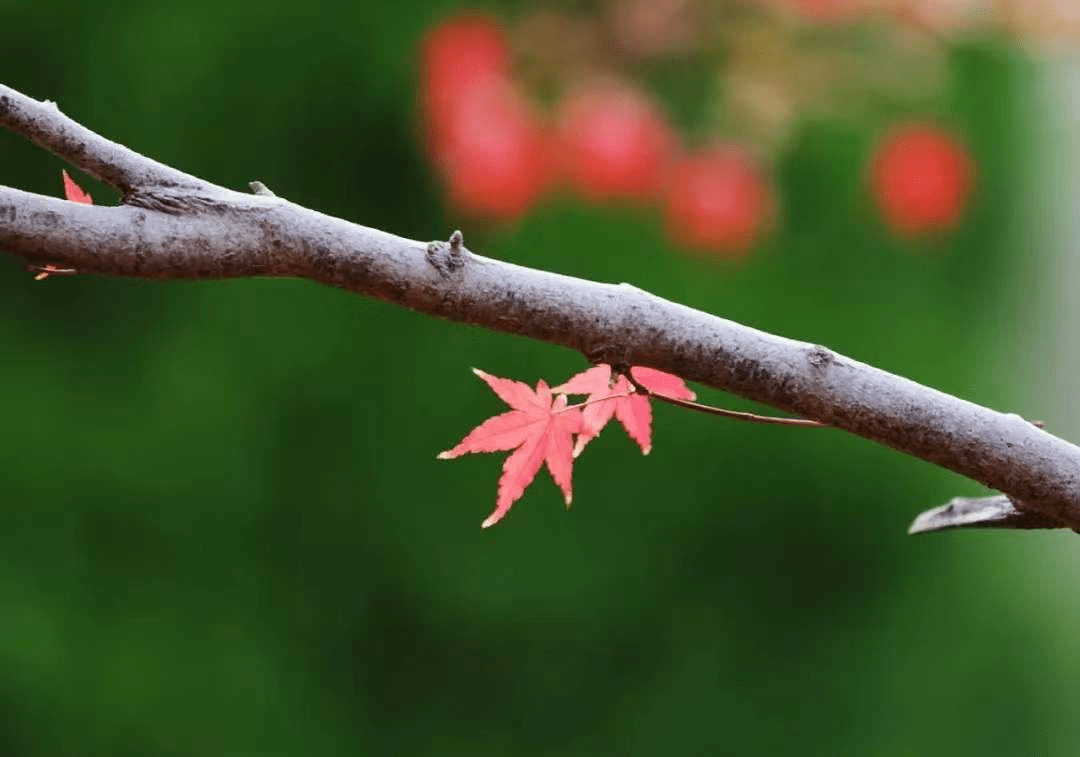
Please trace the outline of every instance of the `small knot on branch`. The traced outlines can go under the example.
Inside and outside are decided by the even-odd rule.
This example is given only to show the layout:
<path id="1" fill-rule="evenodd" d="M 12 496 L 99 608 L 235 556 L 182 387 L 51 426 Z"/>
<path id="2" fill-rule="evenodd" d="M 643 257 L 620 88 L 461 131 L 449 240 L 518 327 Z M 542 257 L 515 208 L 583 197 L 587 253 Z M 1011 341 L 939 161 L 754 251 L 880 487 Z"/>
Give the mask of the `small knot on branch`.
<path id="1" fill-rule="evenodd" d="M 443 278 L 447 277 L 465 265 L 467 251 L 463 243 L 463 233 L 459 230 L 455 230 L 447 242 L 435 241 L 428 243 L 426 250 L 426 259 L 439 273 Z"/>
<path id="2" fill-rule="evenodd" d="M 257 180 L 248 183 L 252 192 L 256 195 L 270 197 L 276 197 L 275 193 L 270 190 L 266 185 Z"/>
<path id="3" fill-rule="evenodd" d="M 954 497 L 944 505 L 921 513 L 911 524 L 907 533 L 914 534 L 953 529 L 987 528 L 1004 529 L 1051 529 L 1065 527 L 1063 523 L 1037 511 L 1019 508 L 1014 500 L 1006 495 L 994 495 L 986 497 Z"/>
<path id="4" fill-rule="evenodd" d="M 807 358 L 813 368 L 823 369 L 836 360 L 833 352 L 824 346 L 818 345 L 813 345 L 808 353 Z"/>

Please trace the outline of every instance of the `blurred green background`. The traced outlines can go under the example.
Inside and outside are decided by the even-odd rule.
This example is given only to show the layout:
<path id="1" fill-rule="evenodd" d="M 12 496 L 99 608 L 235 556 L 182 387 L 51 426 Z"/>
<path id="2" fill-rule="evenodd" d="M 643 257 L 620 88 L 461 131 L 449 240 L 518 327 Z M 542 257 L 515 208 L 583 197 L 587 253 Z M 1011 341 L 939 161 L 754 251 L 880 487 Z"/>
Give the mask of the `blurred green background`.
<path id="1" fill-rule="evenodd" d="M 502 405 L 467 369 L 555 383 L 586 366 L 570 351 L 426 317 L 299 280 L 157 283 L 77 277 L 36 282 L 11 258 L 0 260 L 0 416 L 0 755 L 421 755 L 1074 755 L 1080 747 L 1080 656 L 1077 537 L 1069 533 L 961 533 L 908 538 L 904 530 L 917 512 L 980 486 L 841 432 L 746 426 L 659 406 L 653 454 L 643 460 L 620 429 L 607 430 L 576 466 L 574 506 L 568 513 L 545 473 L 497 528 L 478 528 L 493 505 L 501 458 L 480 455 L 443 463 L 434 458 Z M 61 109 L 101 134 L 177 167 L 238 190 L 257 178 L 291 201 L 416 239 L 442 239 L 459 226 L 473 249 L 496 258 L 604 281 L 628 281 L 671 299 L 782 335 L 812 341 L 974 401 L 1050 421 L 1062 410 L 1028 384 L 1031 337 L 1017 298 L 1039 301 L 1037 251 L 1016 242 L 1027 234 L 1020 199 L 1032 115 L 1022 117 L 1032 69 L 1001 45 L 961 44 L 947 57 L 953 81 L 939 113 L 963 129 L 979 165 L 979 189 L 963 227 L 935 243 L 899 242 L 883 229 L 861 189 L 873 129 L 850 121 L 808 120 L 776 169 L 783 221 L 746 265 L 712 265 L 668 248 L 654 214 L 587 208 L 567 198 L 550 200 L 513 229 L 463 220 L 446 211 L 417 137 L 415 47 L 425 28 L 458 6 L 449 4 L 137 3 L 114 0 L 49 12 L 29 4 L 0 3 L 0 79 Z M 0 183 L 59 196 L 61 161 L 9 133 L 0 133 Z M 116 201 L 103 186 L 76 174 L 100 204 Z M 747 406 L 706 390 L 706 401 Z"/>

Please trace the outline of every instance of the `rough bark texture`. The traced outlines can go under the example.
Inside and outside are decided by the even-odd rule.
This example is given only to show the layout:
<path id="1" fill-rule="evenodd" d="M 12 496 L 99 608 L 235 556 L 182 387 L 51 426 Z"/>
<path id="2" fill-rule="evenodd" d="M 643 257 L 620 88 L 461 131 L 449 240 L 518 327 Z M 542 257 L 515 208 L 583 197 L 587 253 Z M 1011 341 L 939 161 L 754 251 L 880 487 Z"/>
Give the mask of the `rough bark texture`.
<path id="1" fill-rule="evenodd" d="M 1040 513 L 1035 522 L 1080 528 L 1080 449 L 1013 415 L 996 412 L 836 354 L 825 347 L 774 336 L 660 298 L 627 284 L 596 283 L 485 258 L 468 251 L 457 233 L 447 242 L 418 242 L 321 214 L 262 191 L 249 195 L 218 187 L 143 157 L 97 135 L 63 115 L 53 104 L 34 100 L 0 84 L 0 123 L 120 190 L 123 202 L 117 207 L 87 206 L 0 186 L 0 249 L 36 264 L 54 264 L 86 273 L 154 279 L 183 279 L 270 276 L 303 277 L 391 302 L 417 311 L 570 347 L 594 361 L 653 367 L 857 434 L 963 474 L 1008 495 L 1019 510 Z"/>

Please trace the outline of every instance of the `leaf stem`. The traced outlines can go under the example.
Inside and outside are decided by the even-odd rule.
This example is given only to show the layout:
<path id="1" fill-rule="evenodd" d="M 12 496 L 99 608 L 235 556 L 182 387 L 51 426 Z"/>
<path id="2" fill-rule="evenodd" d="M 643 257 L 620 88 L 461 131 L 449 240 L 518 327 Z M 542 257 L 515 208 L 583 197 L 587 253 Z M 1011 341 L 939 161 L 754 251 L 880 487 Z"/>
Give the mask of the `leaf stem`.
<path id="1" fill-rule="evenodd" d="M 614 394 L 594 399 L 589 399 L 577 404 L 571 405 L 554 412 L 559 413 L 577 409 L 581 409 L 590 405 L 605 401 L 627 397 L 637 393 L 635 390 L 621 393 Z"/>
<path id="2" fill-rule="evenodd" d="M 669 396 L 650 390 L 639 383 L 628 371 L 621 372 L 633 386 L 636 392 L 646 395 L 676 406 L 695 411 L 740 421 L 761 424 L 806 427 L 825 427 L 829 425 L 810 419 L 760 415 L 748 412 L 729 410 Z"/>

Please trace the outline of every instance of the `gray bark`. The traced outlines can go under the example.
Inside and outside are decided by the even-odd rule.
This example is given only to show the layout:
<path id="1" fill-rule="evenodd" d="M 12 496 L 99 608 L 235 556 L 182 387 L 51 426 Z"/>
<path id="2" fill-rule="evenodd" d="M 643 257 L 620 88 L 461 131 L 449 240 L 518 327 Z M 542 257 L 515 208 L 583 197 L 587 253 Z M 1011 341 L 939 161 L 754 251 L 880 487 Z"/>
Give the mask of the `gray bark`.
<path id="1" fill-rule="evenodd" d="M 626 284 L 597 283 L 493 260 L 469 252 L 456 232 L 448 242 L 423 243 L 355 224 L 298 206 L 263 189 L 249 195 L 222 188 L 163 165 L 100 137 L 62 114 L 52 103 L 38 102 L 0 84 L 0 124 L 23 135 L 119 190 L 123 199 L 118 207 L 87 206 L 0 186 L 0 248 L 35 265 L 56 265 L 90 274 L 157 279 L 184 279 L 277 276 L 304 277 L 436 316 L 570 347 L 595 362 L 653 367 L 862 436 L 962 474 L 1004 493 L 1018 511 L 1040 515 L 1015 521 L 1080 528 L 1080 449 L 1015 415 L 999 413 L 837 354 L 824 347 L 775 336 L 668 301 Z M 1009 523 L 998 507 L 994 520 Z"/>

